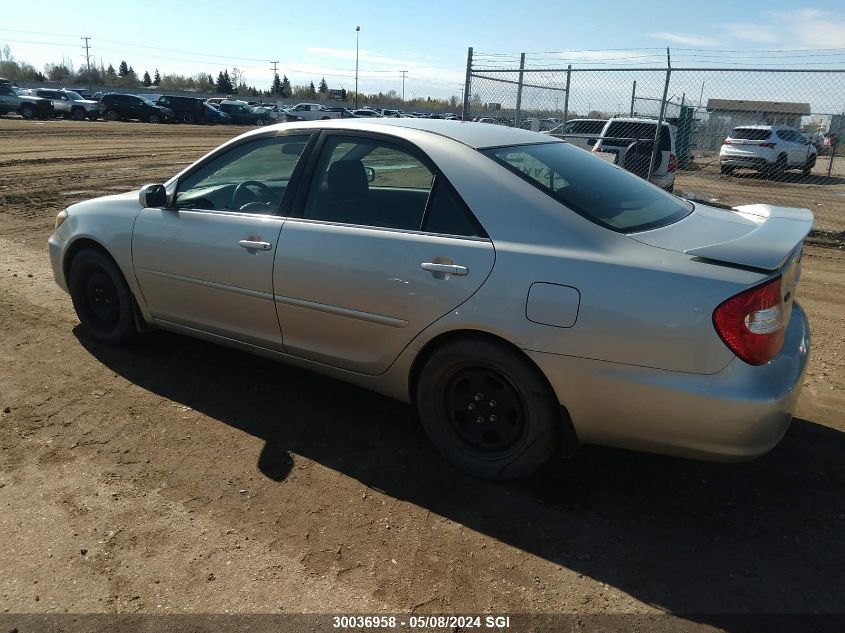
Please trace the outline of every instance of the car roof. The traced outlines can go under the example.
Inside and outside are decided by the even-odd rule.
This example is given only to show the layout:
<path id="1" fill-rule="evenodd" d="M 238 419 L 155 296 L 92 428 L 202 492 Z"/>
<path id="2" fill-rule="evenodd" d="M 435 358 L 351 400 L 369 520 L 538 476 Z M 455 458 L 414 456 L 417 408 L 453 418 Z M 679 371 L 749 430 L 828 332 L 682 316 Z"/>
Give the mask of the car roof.
<path id="1" fill-rule="evenodd" d="M 390 119 L 369 118 L 367 119 L 351 119 L 294 123 L 282 123 L 272 126 L 280 131 L 290 129 L 306 129 L 310 128 L 329 129 L 359 130 L 363 132 L 382 132 L 391 134 L 401 138 L 406 137 L 411 130 L 427 132 L 454 140 L 475 149 L 502 146 L 556 142 L 563 142 L 535 132 L 503 126 L 492 126 L 476 122 L 467 122 L 456 120 L 411 118 L 403 119 L 390 118 Z"/>

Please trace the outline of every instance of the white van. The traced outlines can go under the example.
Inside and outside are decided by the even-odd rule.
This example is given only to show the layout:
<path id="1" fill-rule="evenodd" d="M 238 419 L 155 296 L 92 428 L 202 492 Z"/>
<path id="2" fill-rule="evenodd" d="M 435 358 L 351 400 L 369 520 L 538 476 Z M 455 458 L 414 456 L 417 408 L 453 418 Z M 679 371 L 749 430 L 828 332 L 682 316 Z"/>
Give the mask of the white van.
<path id="1" fill-rule="evenodd" d="M 619 117 L 608 120 L 592 150 L 598 156 L 619 165 L 643 178 L 647 177 L 653 147 L 657 121 L 653 119 L 628 117 Z M 675 144 L 675 127 L 663 121 L 650 182 L 669 192 L 673 192 L 677 163 Z"/>

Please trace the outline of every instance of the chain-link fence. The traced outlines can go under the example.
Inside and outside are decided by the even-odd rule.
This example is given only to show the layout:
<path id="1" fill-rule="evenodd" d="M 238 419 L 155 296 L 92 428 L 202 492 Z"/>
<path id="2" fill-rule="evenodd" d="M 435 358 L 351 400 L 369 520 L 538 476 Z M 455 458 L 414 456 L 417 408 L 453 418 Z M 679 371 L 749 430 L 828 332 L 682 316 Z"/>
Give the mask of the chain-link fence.
<path id="1" fill-rule="evenodd" d="M 528 53 L 516 56 L 477 53 L 469 50 L 463 108 L 463 119 L 548 132 L 688 198 L 730 206 L 757 203 L 809 208 L 816 214 L 816 229 L 841 233 L 845 228 L 845 99 L 845 70 L 726 69 L 716 68 L 634 68 L 551 66 Z"/>

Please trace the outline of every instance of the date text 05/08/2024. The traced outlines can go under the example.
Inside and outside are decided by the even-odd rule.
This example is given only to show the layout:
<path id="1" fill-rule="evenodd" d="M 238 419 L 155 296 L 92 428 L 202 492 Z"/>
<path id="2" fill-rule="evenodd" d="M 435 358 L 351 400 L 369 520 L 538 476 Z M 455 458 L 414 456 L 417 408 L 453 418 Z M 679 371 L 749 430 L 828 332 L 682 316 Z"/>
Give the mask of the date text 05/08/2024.
<path id="1" fill-rule="evenodd" d="M 397 629 L 440 629 L 453 630 L 457 627 L 463 629 L 479 628 L 490 629 L 510 629 L 510 616 L 469 616 L 447 615 L 392 616 L 382 615 L 350 615 L 348 616 L 332 616 L 332 627 L 339 629 Z"/>

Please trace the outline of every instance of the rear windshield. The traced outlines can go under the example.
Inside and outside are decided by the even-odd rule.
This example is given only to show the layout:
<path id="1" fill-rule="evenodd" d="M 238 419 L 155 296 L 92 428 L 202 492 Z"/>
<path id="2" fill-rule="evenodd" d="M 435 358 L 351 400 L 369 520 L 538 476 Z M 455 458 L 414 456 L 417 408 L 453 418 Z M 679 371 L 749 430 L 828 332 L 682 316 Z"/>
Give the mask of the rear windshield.
<path id="1" fill-rule="evenodd" d="M 602 135 L 602 145 L 622 145 L 627 146 L 634 140 L 654 141 L 656 123 L 638 122 L 612 121 L 608 127 L 607 132 Z M 670 136 L 668 126 L 663 125 L 661 131 L 660 145 L 662 150 L 669 151 L 671 146 Z"/>
<path id="2" fill-rule="evenodd" d="M 571 121 L 566 124 L 564 129 L 565 133 L 576 134 L 600 134 L 605 125 L 605 121 L 597 120 L 599 121 Z M 561 130 L 560 126 L 557 130 Z"/>
<path id="3" fill-rule="evenodd" d="M 587 154 L 582 150 L 566 143 L 548 143 L 492 148 L 481 152 L 589 220 L 616 231 L 628 233 L 652 229 L 674 223 L 689 214 L 693 208 L 691 204 L 604 160 Z"/>
<path id="4" fill-rule="evenodd" d="M 744 128 L 740 127 L 734 128 L 730 135 L 730 137 L 734 139 L 753 140 L 765 140 L 769 138 L 771 134 L 771 130 L 754 128 Z"/>

